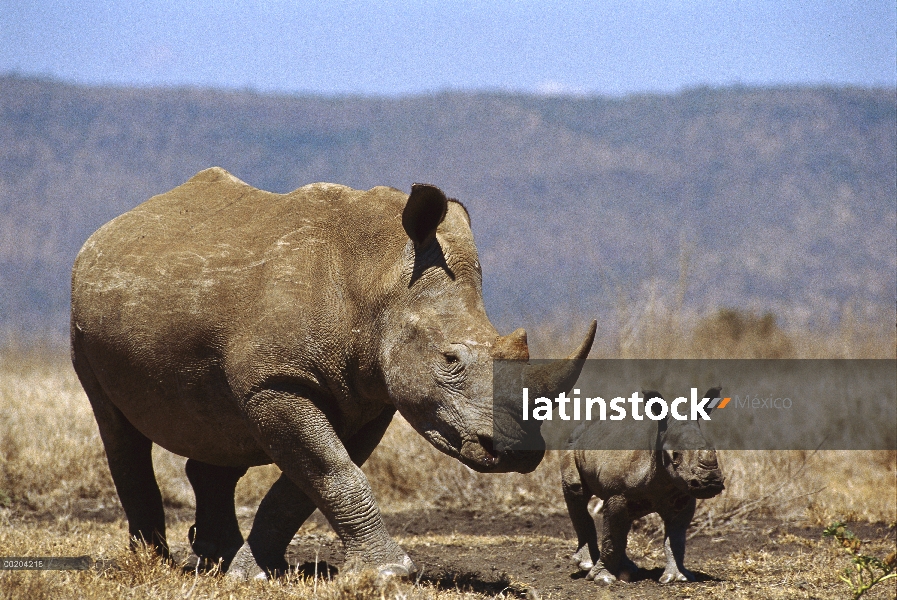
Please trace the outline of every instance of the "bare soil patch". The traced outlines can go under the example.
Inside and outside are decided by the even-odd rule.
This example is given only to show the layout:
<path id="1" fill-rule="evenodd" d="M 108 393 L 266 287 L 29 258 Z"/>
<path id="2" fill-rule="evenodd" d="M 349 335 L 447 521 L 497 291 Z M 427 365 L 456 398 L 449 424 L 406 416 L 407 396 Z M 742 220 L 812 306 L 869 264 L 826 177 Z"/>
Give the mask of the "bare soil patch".
<path id="1" fill-rule="evenodd" d="M 481 510 L 448 509 L 444 510 L 421 510 L 384 514 L 385 525 L 421 568 L 420 583 L 432 589 L 473 593 L 483 597 L 563 599 L 594 598 L 636 598 L 653 599 L 680 598 L 849 598 L 846 587 L 836 576 L 849 562 L 846 556 L 821 536 L 821 527 L 794 524 L 772 519 L 756 519 L 737 525 L 711 528 L 693 536 L 687 544 L 686 565 L 698 576 L 697 582 L 660 585 L 657 580 L 663 572 L 662 533 L 639 521 L 630 536 L 629 554 L 641 568 L 634 581 L 606 586 L 593 583 L 577 572 L 569 557 L 575 549 L 575 535 L 566 514 L 489 513 Z M 308 576 L 337 577 L 342 558 L 341 544 L 321 514 L 317 511 L 296 535 L 286 555 L 291 565 Z M 883 556 L 897 547 L 896 528 L 882 523 L 851 523 L 850 528 L 863 540 L 867 551 Z M 894 598 L 897 586 L 892 582 L 874 588 L 869 598 Z M 173 542 L 176 558 L 184 561 L 190 557 L 188 544 Z M 251 515 L 245 513 L 240 522 L 245 531 L 251 526 Z M 192 520 L 189 510 L 178 510 L 178 520 Z"/>

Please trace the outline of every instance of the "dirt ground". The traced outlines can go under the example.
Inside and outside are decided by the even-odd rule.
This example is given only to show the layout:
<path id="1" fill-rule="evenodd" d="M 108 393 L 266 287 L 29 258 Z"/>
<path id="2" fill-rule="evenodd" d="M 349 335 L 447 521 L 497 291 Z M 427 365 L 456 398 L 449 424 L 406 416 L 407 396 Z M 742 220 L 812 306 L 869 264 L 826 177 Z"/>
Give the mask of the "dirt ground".
<path id="1" fill-rule="evenodd" d="M 633 582 L 600 586 L 585 579 L 582 573 L 577 573 L 569 557 L 575 549 L 575 534 L 566 515 L 491 514 L 461 510 L 434 510 L 383 515 L 389 531 L 409 553 L 421 570 L 420 581 L 440 589 L 473 592 L 489 598 L 566 599 L 593 598 L 703 598 L 732 597 L 763 598 L 849 598 L 845 584 L 838 580 L 837 573 L 848 564 L 848 559 L 835 549 L 831 540 L 821 538 L 821 527 L 797 526 L 771 520 L 754 520 L 738 526 L 729 525 L 694 535 L 687 544 L 686 565 L 697 575 L 698 582 L 661 585 L 657 581 L 663 571 L 662 536 L 649 524 L 637 522 L 629 541 L 629 555 L 642 568 Z M 341 544 L 320 513 L 316 512 L 295 537 L 286 555 L 291 565 L 310 576 L 336 576 L 342 559 Z M 895 549 L 897 542 L 893 525 L 857 523 L 850 526 L 870 551 L 880 556 Z M 867 597 L 894 598 L 894 582 L 876 587 Z M 172 541 L 176 557 L 184 561 L 190 557 L 189 546 Z M 241 515 L 241 525 L 246 531 L 251 525 L 251 514 Z M 192 519 L 189 510 L 177 517 L 179 521 Z"/>
<path id="2" fill-rule="evenodd" d="M 452 509 L 420 509 L 382 514 L 388 530 L 413 558 L 420 570 L 419 581 L 399 585 L 387 593 L 346 584 L 338 569 L 343 560 L 341 543 L 320 513 L 316 512 L 298 532 L 287 551 L 287 559 L 301 577 L 269 589 L 212 575 L 218 582 L 201 580 L 195 598 L 249 597 L 342 599 L 524 599 L 528 600 L 712 598 L 743 599 L 831 599 L 852 597 L 839 576 L 851 561 L 831 539 L 822 538 L 822 525 L 795 524 L 773 519 L 753 519 L 692 528 L 685 563 L 699 578 L 693 583 L 658 584 L 664 562 L 659 521 L 649 518 L 637 521 L 629 538 L 628 555 L 642 568 L 632 582 L 599 586 L 577 572 L 569 557 L 575 549 L 574 531 L 566 514 Z M 119 508 L 83 500 L 73 505 L 71 514 L 56 521 L 38 513 L 17 513 L 0 526 L 0 552 L 9 555 L 77 555 L 88 552 L 97 562 L 95 569 L 100 578 L 51 572 L 30 574 L 0 573 L 0 598 L 21 598 L 17 588 L 27 584 L 34 598 L 89 597 L 169 598 L 192 589 L 195 558 L 185 538 L 194 514 L 190 508 L 167 508 L 169 540 L 177 566 L 147 562 L 136 564 L 123 549 L 127 528 Z M 855 522 L 848 525 L 862 542 L 863 553 L 882 558 L 897 549 L 895 524 Z M 865 598 L 897 598 L 897 579 L 876 586 Z M 237 509 L 244 535 L 252 526 L 253 508 Z M 310 582 L 332 579 L 334 587 L 319 595 Z"/>

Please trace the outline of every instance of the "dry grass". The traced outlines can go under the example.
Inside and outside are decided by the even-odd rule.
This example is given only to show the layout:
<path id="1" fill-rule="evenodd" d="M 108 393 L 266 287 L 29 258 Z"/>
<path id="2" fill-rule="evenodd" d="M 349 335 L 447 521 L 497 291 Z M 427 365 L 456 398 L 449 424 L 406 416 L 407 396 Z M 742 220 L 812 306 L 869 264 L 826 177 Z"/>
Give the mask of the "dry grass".
<path id="1" fill-rule="evenodd" d="M 0 528 L 0 555 L 28 555 L 33 556 L 89 554 L 102 557 L 114 566 L 85 571 L 35 572 L 0 572 L 0 600 L 80 598 L 87 600 L 106 598 L 195 599 L 263 598 L 267 599 L 362 600 L 406 599 L 463 600 L 482 599 L 482 595 L 454 590 L 439 590 L 428 584 L 418 585 L 397 582 L 379 583 L 371 573 L 341 576 L 331 581 L 312 579 L 293 574 L 273 582 L 237 582 L 211 574 L 196 573 L 184 568 L 172 568 L 147 551 L 129 552 L 121 541 L 125 529 L 122 524 L 97 524 L 86 522 L 76 529 L 32 524 Z M 713 543 L 730 549 L 723 556 L 704 560 L 700 568 L 705 572 L 724 572 L 730 574 L 725 582 L 681 584 L 669 589 L 666 597 L 701 598 L 828 598 L 847 597 L 846 589 L 835 576 L 845 565 L 844 554 L 828 540 L 805 538 L 786 533 L 775 533 L 770 536 L 767 548 L 759 551 L 742 550 L 725 537 L 713 538 Z M 448 551 L 486 544 L 501 545 L 513 553 L 535 544 L 556 549 L 568 545 L 570 541 L 527 537 L 516 538 L 475 539 L 473 535 L 441 540 L 434 537 L 425 543 L 443 543 Z M 662 565 L 662 548 L 657 538 L 636 531 L 630 536 L 629 555 L 641 565 Z M 622 590 L 618 587 L 609 589 L 582 582 L 581 588 L 594 598 L 620 598 Z M 894 582 L 873 590 L 869 598 L 894 598 Z M 886 543 L 877 542 L 864 545 L 864 552 L 880 555 L 892 550 Z M 408 538 L 400 540 L 410 549 L 424 540 Z M 519 597 L 510 590 L 496 598 Z M 544 600 L 559 597 L 547 593 Z"/>
<path id="2" fill-rule="evenodd" d="M 836 518 L 858 521 L 894 523 L 897 519 L 897 451 L 734 451 L 718 451 L 727 478 L 727 491 L 719 497 L 700 503 L 696 521 L 708 520 L 710 524 L 741 523 L 750 518 L 774 518 L 823 525 Z M 560 451 L 550 451 L 535 472 L 527 475 L 515 474 L 484 475 L 476 473 L 429 447 L 401 418 L 396 420 L 365 468 L 381 504 L 387 511 L 419 507 L 488 507 L 507 511 L 562 512 L 566 510 L 560 495 Z"/>
<path id="3" fill-rule="evenodd" d="M 102 598 L 135 598 L 146 599 L 179 598 L 242 598 L 340 600 L 381 600 L 385 598 L 464 600 L 475 598 L 474 594 L 436 590 L 425 585 L 419 586 L 394 581 L 378 582 L 374 572 L 345 575 L 330 581 L 309 579 L 293 572 L 280 580 L 239 582 L 211 573 L 192 572 L 184 563 L 174 568 L 146 549 L 131 553 L 121 541 L 127 530 L 119 523 L 113 524 L 93 524 L 76 530 L 38 525 L 0 528 L 0 556 L 32 556 L 89 555 L 102 558 L 104 566 L 85 571 L 0 571 L 0 600 L 26 598 L 30 600 L 69 598 L 97 599 Z"/>
<path id="4" fill-rule="evenodd" d="M 65 357 L 46 352 L 3 354 L 0 371 L 0 556 L 88 555 L 114 559 L 119 567 L 103 572 L 0 572 L 0 598 L 214 597 L 317 598 L 482 598 L 475 594 L 404 584 L 378 585 L 369 575 L 340 577 L 334 582 L 316 582 L 296 576 L 272 583 L 236 583 L 224 578 L 174 571 L 147 554 L 127 552 L 126 527 L 120 516 L 111 522 L 91 518 L 91 513 L 120 509 L 90 407 Z M 807 524 L 820 528 L 834 520 L 896 524 L 897 520 L 897 452 L 720 451 L 728 481 L 726 493 L 700 504 L 692 531 L 719 535 L 766 520 Z M 495 512 L 563 513 L 558 452 L 550 452 L 534 474 L 480 475 L 434 450 L 398 417 L 364 469 L 384 512 L 457 506 Z M 741 355 L 761 356 L 763 345 L 774 346 L 779 356 L 810 357 L 894 357 L 894 345 L 888 329 L 865 329 L 856 323 L 831 334 L 784 332 L 771 317 L 732 312 L 715 314 L 689 328 L 670 323 L 640 327 L 655 334 L 652 339 L 628 330 L 592 354 L 611 356 L 689 357 L 706 354 L 709 338 L 740 344 Z M 815 557 L 802 572 L 789 571 L 784 558 L 778 554 L 737 556 L 737 549 L 718 568 L 739 571 L 743 581 L 798 577 L 807 590 L 837 579 L 835 573 L 846 564 L 841 555 L 820 541 L 805 549 Z M 167 508 L 192 507 L 194 497 L 183 472 L 184 459 L 159 450 L 154 455 L 158 479 Z M 252 511 L 280 473 L 275 466 L 252 468 L 237 488 L 237 504 Z M 659 550 L 651 535 L 660 523 L 649 516 L 633 532 L 634 556 L 657 560 Z M 176 523 L 169 528 L 172 540 L 185 541 L 187 523 Z M 749 586 L 732 585 L 731 597 L 751 597 Z M 702 598 L 700 585 L 678 587 L 676 591 Z M 764 597 L 789 597 L 773 585 L 759 594 Z M 487 545 L 489 540 L 458 540 L 458 544 Z M 404 542 L 412 547 L 421 540 L 409 538 Z M 566 340 L 552 347 L 567 347 Z M 542 356 L 553 351 L 546 345 Z"/>
<path id="5" fill-rule="evenodd" d="M 731 309 L 720 309 L 701 316 L 686 313 L 681 309 L 670 308 L 666 303 L 649 298 L 641 303 L 618 303 L 616 327 L 592 348 L 591 358 L 673 359 L 708 358 L 713 359 L 795 358 L 800 359 L 868 359 L 897 358 L 897 334 L 894 310 L 866 309 L 864 318 L 858 317 L 859 310 L 846 303 L 835 322 L 814 328 L 785 326 L 773 313 Z M 530 337 L 541 344 L 536 351 L 538 357 L 559 357 L 572 343 L 558 343 L 559 340 L 574 340 L 580 334 L 570 322 L 547 323 Z"/>

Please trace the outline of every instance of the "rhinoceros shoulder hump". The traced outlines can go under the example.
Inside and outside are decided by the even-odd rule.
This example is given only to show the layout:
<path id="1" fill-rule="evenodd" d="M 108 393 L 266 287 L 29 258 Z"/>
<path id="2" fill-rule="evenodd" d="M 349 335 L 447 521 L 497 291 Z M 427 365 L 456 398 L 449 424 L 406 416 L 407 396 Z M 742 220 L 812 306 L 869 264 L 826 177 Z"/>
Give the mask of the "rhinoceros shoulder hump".
<path id="1" fill-rule="evenodd" d="M 347 186 L 339 184 L 324 182 L 315 182 L 302 186 L 293 192 L 318 193 L 324 195 L 337 194 L 347 190 Z"/>
<path id="2" fill-rule="evenodd" d="M 201 171 L 189 179 L 187 183 L 208 183 L 223 182 L 232 183 L 249 187 L 253 187 L 248 184 L 221 167 L 214 166 Z"/>

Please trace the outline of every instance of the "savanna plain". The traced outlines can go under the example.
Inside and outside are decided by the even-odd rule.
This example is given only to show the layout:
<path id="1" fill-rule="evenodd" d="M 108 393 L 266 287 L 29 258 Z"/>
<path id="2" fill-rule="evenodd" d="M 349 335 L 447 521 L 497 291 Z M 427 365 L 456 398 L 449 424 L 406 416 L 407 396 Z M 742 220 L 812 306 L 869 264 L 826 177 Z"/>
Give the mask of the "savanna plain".
<path id="1" fill-rule="evenodd" d="M 274 581 L 235 582 L 215 572 L 198 571 L 186 536 L 193 519 L 193 495 L 183 470 L 185 459 L 155 447 L 155 468 L 164 499 L 174 563 L 165 563 L 145 550 L 129 551 L 126 522 L 113 485 L 91 409 L 63 350 L 11 347 L 0 353 L 0 557 L 89 555 L 95 565 L 86 571 L 0 571 L 0 598 L 297 598 L 308 599 L 655 598 L 850 598 L 849 586 L 839 578 L 852 563 L 844 547 L 821 533 L 832 522 L 844 522 L 857 536 L 860 554 L 884 558 L 894 553 L 897 518 L 897 451 L 718 451 L 727 479 L 724 493 L 700 502 L 689 533 L 685 565 L 697 574 L 697 582 L 661 585 L 657 580 L 663 569 L 663 526 L 655 514 L 635 522 L 629 538 L 629 555 L 642 568 L 634 581 L 600 587 L 577 574 L 570 560 L 576 541 L 561 495 L 559 451 L 550 452 L 534 474 L 481 475 L 437 452 L 398 416 L 364 468 L 382 509 L 388 529 L 422 569 L 417 581 L 378 581 L 373 573 L 340 574 L 341 552 L 339 540 L 318 512 L 298 531 L 287 554 L 294 571 Z M 629 315 L 631 327 L 596 345 L 593 358 L 895 358 L 893 319 L 872 323 L 844 315 L 839 326 L 825 331 L 791 331 L 780 328 L 773 316 L 722 309 L 691 321 L 657 314 Z M 248 533 L 256 506 L 280 473 L 276 466 L 253 467 L 238 484 L 236 504 L 243 535 Z M 535 357 L 555 357 L 571 344 L 560 326 L 530 333 Z M 872 587 L 863 597 L 895 598 L 897 580 L 891 579 Z"/>

